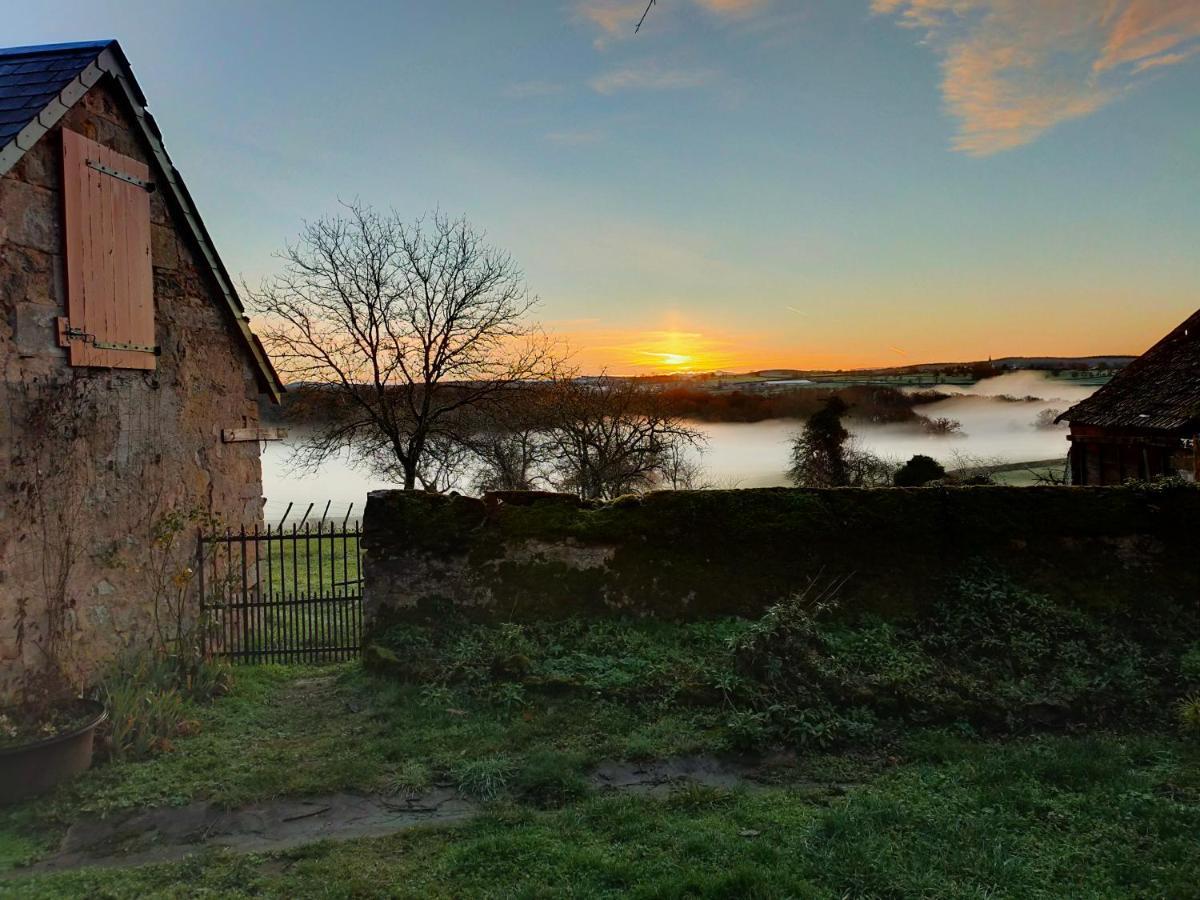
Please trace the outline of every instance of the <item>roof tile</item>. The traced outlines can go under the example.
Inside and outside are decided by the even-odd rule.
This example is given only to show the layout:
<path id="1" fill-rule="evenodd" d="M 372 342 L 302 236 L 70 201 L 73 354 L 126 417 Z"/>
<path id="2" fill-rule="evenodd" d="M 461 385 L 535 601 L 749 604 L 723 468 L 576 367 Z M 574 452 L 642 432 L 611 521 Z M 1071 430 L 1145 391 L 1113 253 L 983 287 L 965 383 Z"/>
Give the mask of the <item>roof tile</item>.
<path id="1" fill-rule="evenodd" d="M 1118 373 L 1112 380 L 1089 398 L 1070 408 L 1061 418 L 1075 424 L 1105 427 L 1145 429 L 1191 434 L 1200 426 L 1200 312 L 1199 310 L 1144 354 Z"/>
<path id="2" fill-rule="evenodd" d="M 0 57 L 0 147 L 6 145 L 58 95 L 64 87 L 95 59 L 102 50 L 102 46 L 30 48 L 6 53 Z"/>

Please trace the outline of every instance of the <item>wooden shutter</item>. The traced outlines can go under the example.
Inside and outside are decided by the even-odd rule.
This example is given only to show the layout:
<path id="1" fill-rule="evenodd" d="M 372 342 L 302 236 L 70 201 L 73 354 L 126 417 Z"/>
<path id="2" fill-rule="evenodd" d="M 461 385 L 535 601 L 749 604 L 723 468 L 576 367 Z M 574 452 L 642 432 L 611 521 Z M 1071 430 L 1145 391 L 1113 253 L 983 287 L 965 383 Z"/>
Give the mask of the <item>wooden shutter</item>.
<path id="1" fill-rule="evenodd" d="M 156 363 L 150 223 L 149 170 L 143 163 L 115 152 L 76 133 L 63 130 L 63 185 L 68 303 L 68 315 L 59 330 L 60 342 L 70 349 L 70 365 L 154 370 Z"/>

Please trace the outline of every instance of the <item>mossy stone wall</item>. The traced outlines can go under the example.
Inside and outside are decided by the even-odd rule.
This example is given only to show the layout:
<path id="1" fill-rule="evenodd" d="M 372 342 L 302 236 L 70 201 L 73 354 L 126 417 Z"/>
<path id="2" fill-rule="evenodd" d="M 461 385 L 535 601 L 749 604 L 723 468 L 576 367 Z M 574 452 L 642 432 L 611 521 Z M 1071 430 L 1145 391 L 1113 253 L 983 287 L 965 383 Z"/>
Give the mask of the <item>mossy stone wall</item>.
<path id="1" fill-rule="evenodd" d="M 619 613 L 675 619 L 760 614 L 764 608 L 818 578 L 850 577 L 841 595 L 844 614 L 867 611 L 894 617 L 916 612 L 938 598 L 946 580 L 980 565 L 998 566 L 1061 601 L 1101 608 L 1200 600 L 1200 488 L 1176 486 L 1168 488 L 991 487 L 815 490 L 785 489 L 656 493 L 602 504 L 586 504 L 564 495 L 489 494 L 482 499 L 396 491 L 372 492 L 365 512 L 365 594 L 369 620 L 378 628 L 395 621 L 435 621 L 452 614 L 478 620 L 506 620 Z"/>

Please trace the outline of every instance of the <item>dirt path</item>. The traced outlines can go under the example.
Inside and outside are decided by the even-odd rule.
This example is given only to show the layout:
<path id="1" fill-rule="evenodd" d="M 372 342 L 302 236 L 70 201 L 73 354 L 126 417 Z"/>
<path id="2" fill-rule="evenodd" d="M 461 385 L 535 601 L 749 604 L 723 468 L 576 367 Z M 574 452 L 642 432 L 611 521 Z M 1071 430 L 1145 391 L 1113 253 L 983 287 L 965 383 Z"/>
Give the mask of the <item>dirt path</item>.
<path id="1" fill-rule="evenodd" d="M 11 876 L 66 870 L 89 866 L 130 866 L 177 860 L 208 846 L 227 847 L 240 852 L 265 852 L 283 850 L 324 840 L 339 840 L 386 835 L 424 825 L 454 823 L 476 814 L 476 806 L 451 789 L 437 789 L 405 799 L 342 793 L 299 800 L 278 800 L 226 811 L 206 802 L 136 812 L 105 819 L 85 820 L 71 825 L 57 853 L 28 868 L 12 871 Z"/>
<path id="2" fill-rule="evenodd" d="M 284 850 L 324 840 L 341 840 L 388 835 L 418 827 L 459 822 L 478 814 L 478 805 L 452 787 L 442 786 L 403 798 L 342 793 L 304 799 L 281 799 L 227 811 L 207 802 L 132 812 L 110 818 L 79 821 L 70 827 L 56 853 L 32 866 L 7 873 L 7 878 L 95 866 L 131 866 L 179 860 L 206 847 L 225 847 L 240 852 L 267 852 Z M 608 761 L 596 767 L 589 778 L 592 788 L 663 797 L 679 787 L 698 785 L 726 789 L 757 789 L 763 787 L 763 765 L 708 756 L 698 756 L 643 763 Z M 805 782 L 790 787 L 839 794 L 851 785 Z"/>

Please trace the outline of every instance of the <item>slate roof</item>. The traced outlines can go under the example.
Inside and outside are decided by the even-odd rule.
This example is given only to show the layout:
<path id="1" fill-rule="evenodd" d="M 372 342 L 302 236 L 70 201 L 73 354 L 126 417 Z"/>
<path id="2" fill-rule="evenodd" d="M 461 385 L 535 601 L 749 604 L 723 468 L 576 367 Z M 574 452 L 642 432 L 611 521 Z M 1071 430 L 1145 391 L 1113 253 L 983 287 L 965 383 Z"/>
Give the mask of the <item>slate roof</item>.
<path id="1" fill-rule="evenodd" d="M 88 90 L 105 77 L 112 79 L 148 149 L 156 186 L 162 191 L 180 228 L 191 236 L 198 251 L 198 263 L 207 267 L 231 314 L 240 338 L 254 362 L 261 388 L 278 401 L 284 388 L 259 339 L 251 332 L 243 305 L 182 178 L 167 154 L 162 137 L 122 50 L 115 39 L 0 49 L 0 177 L 7 173 L 34 144 L 45 135 Z"/>
<path id="2" fill-rule="evenodd" d="M 1069 409 L 1060 418 L 1075 424 L 1119 428 L 1130 428 L 1172 432 L 1182 435 L 1193 435 L 1200 426 L 1200 311 L 1198 311 L 1141 356 L 1119 372 L 1092 396 Z"/>
<path id="3" fill-rule="evenodd" d="M 7 144 L 54 99 L 82 70 L 88 66 L 111 41 L 22 47 L 0 50 L 0 146 Z"/>

